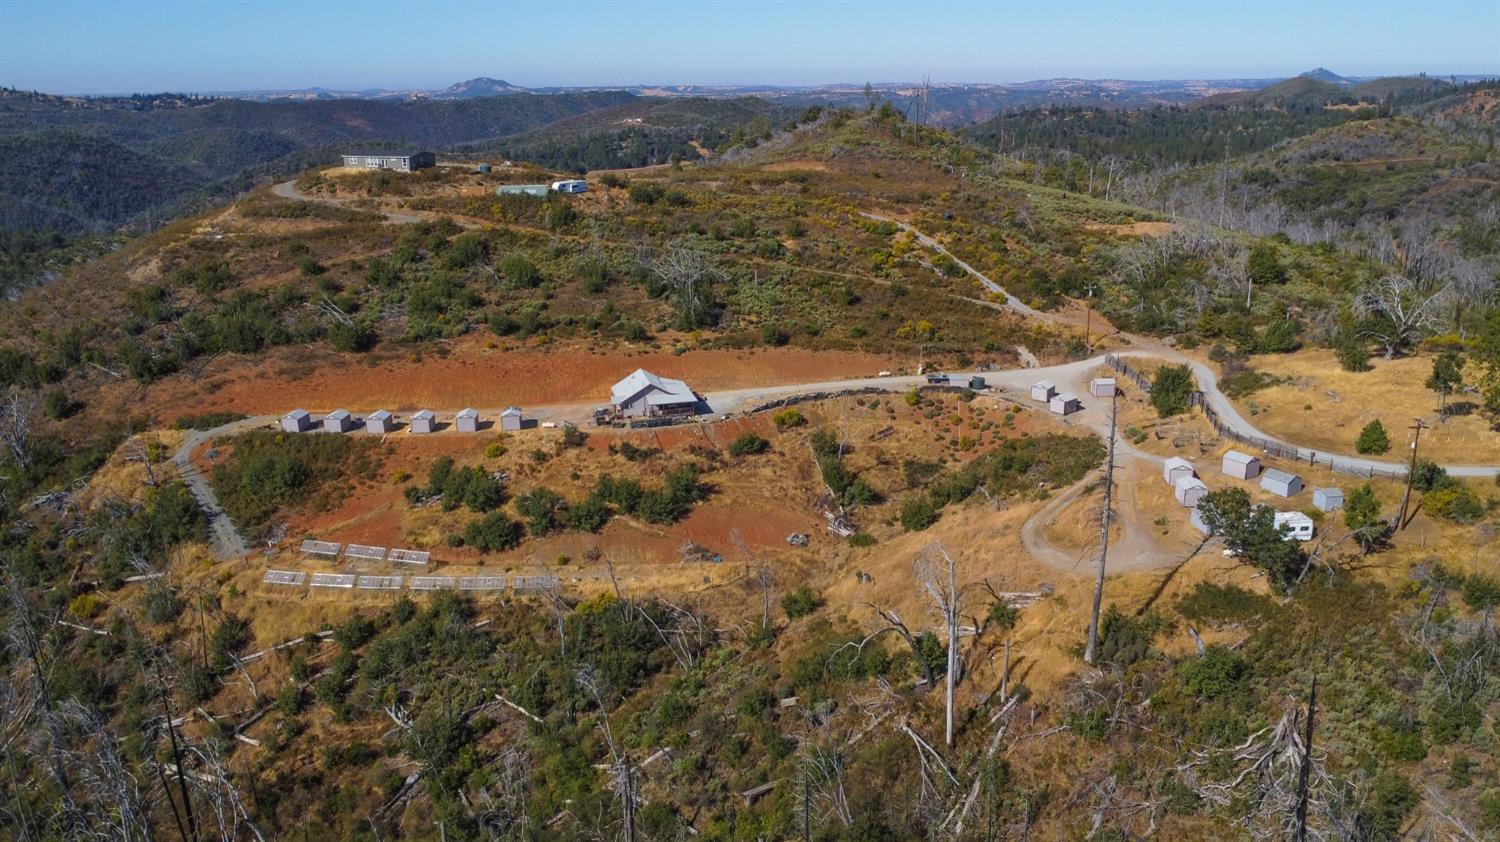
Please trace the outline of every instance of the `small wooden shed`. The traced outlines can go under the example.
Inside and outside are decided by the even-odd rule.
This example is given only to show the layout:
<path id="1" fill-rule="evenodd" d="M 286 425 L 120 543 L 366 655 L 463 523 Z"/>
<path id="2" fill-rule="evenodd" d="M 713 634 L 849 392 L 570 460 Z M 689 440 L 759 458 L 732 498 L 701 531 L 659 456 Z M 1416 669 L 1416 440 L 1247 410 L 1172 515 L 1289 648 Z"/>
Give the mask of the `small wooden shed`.
<path id="1" fill-rule="evenodd" d="M 511 406 L 502 411 L 500 415 L 500 426 L 502 431 L 518 431 L 522 429 L 524 422 L 523 412 L 519 407 Z"/>
<path id="2" fill-rule="evenodd" d="M 324 429 L 328 432 L 341 433 L 350 431 L 353 426 L 353 418 L 347 410 L 337 409 L 325 416 L 323 420 Z"/>
<path id="3" fill-rule="evenodd" d="M 1303 487 L 1301 479 L 1297 476 L 1278 469 L 1267 469 L 1262 476 L 1260 484 L 1262 489 L 1272 494 L 1284 497 L 1289 497 L 1299 493 Z"/>
<path id="4" fill-rule="evenodd" d="M 365 420 L 366 429 L 368 433 L 377 434 L 385 434 L 395 430 L 395 422 L 391 412 L 382 409 L 368 415 Z"/>
<path id="5" fill-rule="evenodd" d="M 280 424 L 282 431 L 297 433 L 304 432 L 310 429 L 313 425 L 310 413 L 304 409 L 296 409 L 282 417 Z"/>
<path id="6" fill-rule="evenodd" d="M 466 408 L 458 413 L 455 419 L 455 428 L 460 432 L 477 432 L 480 421 L 479 413 L 474 408 Z"/>
<path id="7" fill-rule="evenodd" d="M 1049 408 L 1052 413 L 1066 416 L 1081 409 L 1081 402 L 1073 393 L 1061 393 L 1052 397 L 1049 403 Z"/>
<path id="8" fill-rule="evenodd" d="M 1223 474 L 1240 479 L 1252 479 L 1259 475 L 1261 470 L 1261 464 L 1259 458 L 1234 450 L 1230 450 L 1223 455 L 1221 470 Z"/>
<path id="9" fill-rule="evenodd" d="M 1167 458 L 1163 468 L 1163 479 L 1169 486 L 1174 484 L 1179 477 L 1195 477 L 1195 471 L 1191 463 L 1183 457 L 1174 457 Z"/>
<path id="10" fill-rule="evenodd" d="M 1313 505 L 1321 511 L 1327 512 L 1344 508 L 1344 495 L 1340 488 L 1321 488 L 1313 491 Z"/>
<path id="11" fill-rule="evenodd" d="M 1201 480 L 1191 476 L 1177 478 L 1174 482 L 1174 496 L 1181 505 L 1188 507 L 1196 507 L 1201 498 L 1208 493 L 1208 488 Z"/>
<path id="12" fill-rule="evenodd" d="M 1103 377 L 1091 379 L 1090 388 L 1091 395 L 1098 397 L 1114 396 L 1117 391 L 1117 382 L 1115 378 L 1109 377 Z"/>
<path id="13" fill-rule="evenodd" d="M 1031 388 L 1031 399 L 1046 403 L 1050 402 L 1057 393 L 1055 385 L 1050 381 L 1043 380 L 1033 384 Z"/>
<path id="14" fill-rule="evenodd" d="M 409 428 L 409 432 L 419 434 L 425 434 L 434 432 L 435 420 L 435 414 L 433 411 L 424 409 L 417 412 L 412 415 Z"/>

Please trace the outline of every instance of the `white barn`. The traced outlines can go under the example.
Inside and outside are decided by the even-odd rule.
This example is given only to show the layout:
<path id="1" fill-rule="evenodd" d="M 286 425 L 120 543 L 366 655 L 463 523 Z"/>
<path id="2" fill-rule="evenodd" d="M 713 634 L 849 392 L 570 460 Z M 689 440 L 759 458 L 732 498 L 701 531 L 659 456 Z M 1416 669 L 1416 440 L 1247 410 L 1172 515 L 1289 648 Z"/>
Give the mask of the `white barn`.
<path id="1" fill-rule="evenodd" d="M 1048 404 L 1057 393 L 1055 385 L 1050 381 L 1043 380 L 1036 383 L 1031 386 L 1031 399 Z"/>
<path id="2" fill-rule="evenodd" d="M 1073 393 L 1061 393 L 1052 397 L 1049 403 L 1049 408 L 1052 413 L 1066 416 L 1081 409 L 1081 402 Z"/>
<path id="3" fill-rule="evenodd" d="M 1090 388 L 1091 395 L 1097 397 L 1114 396 L 1117 392 L 1117 382 L 1115 378 L 1109 377 L 1103 377 L 1091 379 Z"/>
<path id="4" fill-rule="evenodd" d="M 1292 511 L 1288 512 L 1276 512 L 1274 516 L 1274 524 L 1284 530 L 1288 539 L 1300 541 L 1307 541 L 1313 539 L 1315 524 L 1311 517 L 1302 512 Z"/>
<path id="5" fill-rule="evenodd" d="M 297 433 L 307 431 L 313 426 L 310 413 L 304 409 L 296 409 L 282 417 L 280 424 L 282 431 Z"/>
<path id="6" fill-rule="evenodd" d="M 385 434 L 395 430 L 395 420 L 389 411 L 382 409 L 368 415 L 365 420 L 366 432 L 374 434 Z"/>
<path id="7" fill-rule="evenodd" d="M 626 418 L 691 415 L 696 412 L 699 398 L 683 381 L 659 376 L 642 369 L 638 369 L 612 386 L 611 405 L 617 414 Z"/>
<path id="8" fill-rule="evenodd" d="M 424 409 L 413 414 L 410 421 L 409 432 L 417 434 L 427 434 L 434 432 L 435 420 L 435 414 L 433 411 Z"/>
<path id="9" fill-rule="evenodd" d="M 1322 488 L 1313 490 L 1313 504 L 1319 511 L 1327 512 L 1343 508 L 1344 504 L 1344 494 L 1339 488 Z"/>
<path id="10" fill-rule="evenodd" d="M 1181 505 L 1188 507 L 1196 507 L 1201 498 L 1208 493 L 1208 488 L 1203 482 L 1195 477 L 1178 477 L 1174 482 L 1174 496 Z"/>
<path id="11" fill-rule="evenodd" d="M 457 414 L 455 421 L 455 427 L 458 432 L 477 432 L 480 424 L 480 417 L 478 411 L 472 408 L 466 408 Z"/>
<path id="12" fill-rule="evenodd" d="M 1179 477 L 1195 477 L 1195 471 L 1191 463 L 1183 457 L 1174 457 L 1167 458 L 1163 467 L 1163 479 L 1169 486 L 1174 484 Z"/>
<path id="13" fill-rule="evenodd" d="M 328 432 L 341 433 L 350 431 L 353 426 L 353 419 L 349 412 L 343 409 L 337 409 L 325 416 L 323 420 L 324 429 Z"/>
<path id="14" fill-rule="evenodd" d="M 1231 449 L 1224 454 L 1221 466 L 1221 472 L 1226 475 L 1241 479 L 1252 479 L 1260 474 L 1261 468 L 1260 460 L 1256 457 Z"/>
<path id="15" fill-rule="evenodd" d="M 1262 489 L 1272 494 L 1284 497 L 1289 497 L 1301 492 L 1303 485 L 1301 479 L 1295 475 L 1276 469 L 1267 469 L 1262 476 L 1260 485 Z"/>

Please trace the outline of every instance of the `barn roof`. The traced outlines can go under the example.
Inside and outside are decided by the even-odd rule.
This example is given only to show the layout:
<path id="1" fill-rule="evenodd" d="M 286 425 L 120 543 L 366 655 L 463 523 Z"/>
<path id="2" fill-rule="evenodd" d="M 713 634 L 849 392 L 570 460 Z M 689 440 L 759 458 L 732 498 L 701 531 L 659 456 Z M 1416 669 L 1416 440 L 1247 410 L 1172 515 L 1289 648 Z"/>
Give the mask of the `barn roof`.
<path id="1" fill-rule="evenodd" d="M 1288 484 L 1294 481 L 1299 481 L 1298 477 L 1282 470 L 1272 468 L 1266 470 L 1262 475 L 1262 482 L 1276 483 L 1281 484 Z"/>
<path id="2" fill-rule="evenodd" d="M 1226 461 L 1242 464 L 1248 464 L 1258 458 L 1235 450 L 1230 450 L 1224 454 L 1223 459 Z"/>
<path id="3" fill-rule="evenodd" d="M 1174 482 L 1174 487 L 1179 490 L 1198 487 L 1207 488 L 1206 484 L 1201 480 L 1195 477 L 1178 477 Z"/>
<path id="4" fill-rule="evenodd" d="M 354 150 L 341 153 L 343 156 L 356 157 L 394 157 L 409 158 L 421 154 L 427 150 L 415 149 L 403 149 L 399 150 Z"/>
<path id="5" fill-rule="evenodd" d="M 412 415 L 413 420 L 423 419 L 422 420 L 432 419 L 435 417 L 435 413 L 431 410 L 424 409 L 417 412 Z"/>
<path id="6" fill-rule="evenodd" d="M 501 417 L 522 416 L 522 411 L 519 407 L 511 406 L 501 412 Z"/>
<path id="7" fill-rule="evenodd" d="M 697 397 L 684 381 L 659 376 L 642 369 L 638 369 L 615 384 L 612 388 L 611 400 L 613 404 L 618 405 L 625 403 L 645 390 L 652 389 L 657 391 L 648 397 L 648 402 L 654 405 L 667 405 L 679 403 L 696 403 Z"/>

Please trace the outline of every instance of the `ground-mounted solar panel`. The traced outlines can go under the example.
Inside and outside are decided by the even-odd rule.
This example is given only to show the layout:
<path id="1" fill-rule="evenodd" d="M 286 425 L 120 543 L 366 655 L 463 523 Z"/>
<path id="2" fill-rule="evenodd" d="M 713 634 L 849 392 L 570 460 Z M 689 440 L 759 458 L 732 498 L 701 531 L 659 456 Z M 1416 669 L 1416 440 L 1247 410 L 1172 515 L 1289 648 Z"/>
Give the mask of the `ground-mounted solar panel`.
<path id="1" fill-rule="evenodd" d="M 411 590 L 425 591 L 456 588 L 457 584 L 456 578 L 449 576 L 415 576 L 410 578 L 409 583 Z"/>
<path id="2" fill-rule="evenodd" d="M 427 565 L 430 561 L 430 553 L 426 551 L 392 548 L 389 552 L 387 558 L 390 562 L 419 565 Z"/>
<path id="3" fill-rule="evenodd" d="M 345 549 L 344 554 L 346 558 L 351 558 L 380 561 L 385 559 L 387 551 L 385 547 L 354 544 L 349 544 Z"/>
<path id="4" fill-rule="evenodd" d="M 263 579 L 263 583 L 288 586 L 300 586 L 306 582 L 306 573 L 298 571 L 267 570 Z"/>
<path id="5" fill-rule="evenodd" d="M 536 591 L 555 590 L 560 584 L 560 579 L 553 576 L 516 576 L 514 580 L 514 586 L 517 591 Z"/>
<path id="6" fill-rule="evenodd" d="M 460 590 L 481 591 L 504 590 L 507 585 L 507 578 L 503 576 L 475 576 L 471 577 L 460 577 L 459 586 Z"/>
<path id="7" fill-rule="evenodd" d="M 356 586 L 360 589 L 373 590 L 399 590 L 403 585 L 403 576 L 382 576 L 360 575 L 357 580 Z"/>
<path id="8" fill-rule="evenodd" d="M 356 579 L 355 575 L 347 574 L 313 573 L 309 584 L 313 587 L 352 589 L 355 585 Z"/>
<path id="9" fill-rule="evenodd" d="M 301 542 L 300 549 L 302 553 L 306 554 L 333 557 L 337 557 L 340 551 L 341 545 L 337 543 L 333 542 L 313 540 L 309 539 Z"/>

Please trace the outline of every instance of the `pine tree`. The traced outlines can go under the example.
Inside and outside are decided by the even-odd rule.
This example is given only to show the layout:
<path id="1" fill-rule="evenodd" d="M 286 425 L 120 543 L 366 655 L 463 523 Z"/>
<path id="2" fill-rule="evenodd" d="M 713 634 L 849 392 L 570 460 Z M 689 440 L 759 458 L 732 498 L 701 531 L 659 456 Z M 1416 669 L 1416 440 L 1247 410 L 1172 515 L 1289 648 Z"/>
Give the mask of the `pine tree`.
<path id="1" fill-rule="evenodd" d="M 1390 448 L 1390 441 L 1387 433 L 1382 423 L 1377 419 L 1366 425 L 1361 431 L 1356 441 L 1355 446 L 1358 453 L 1378 455 L 1388 452 Z"/>

